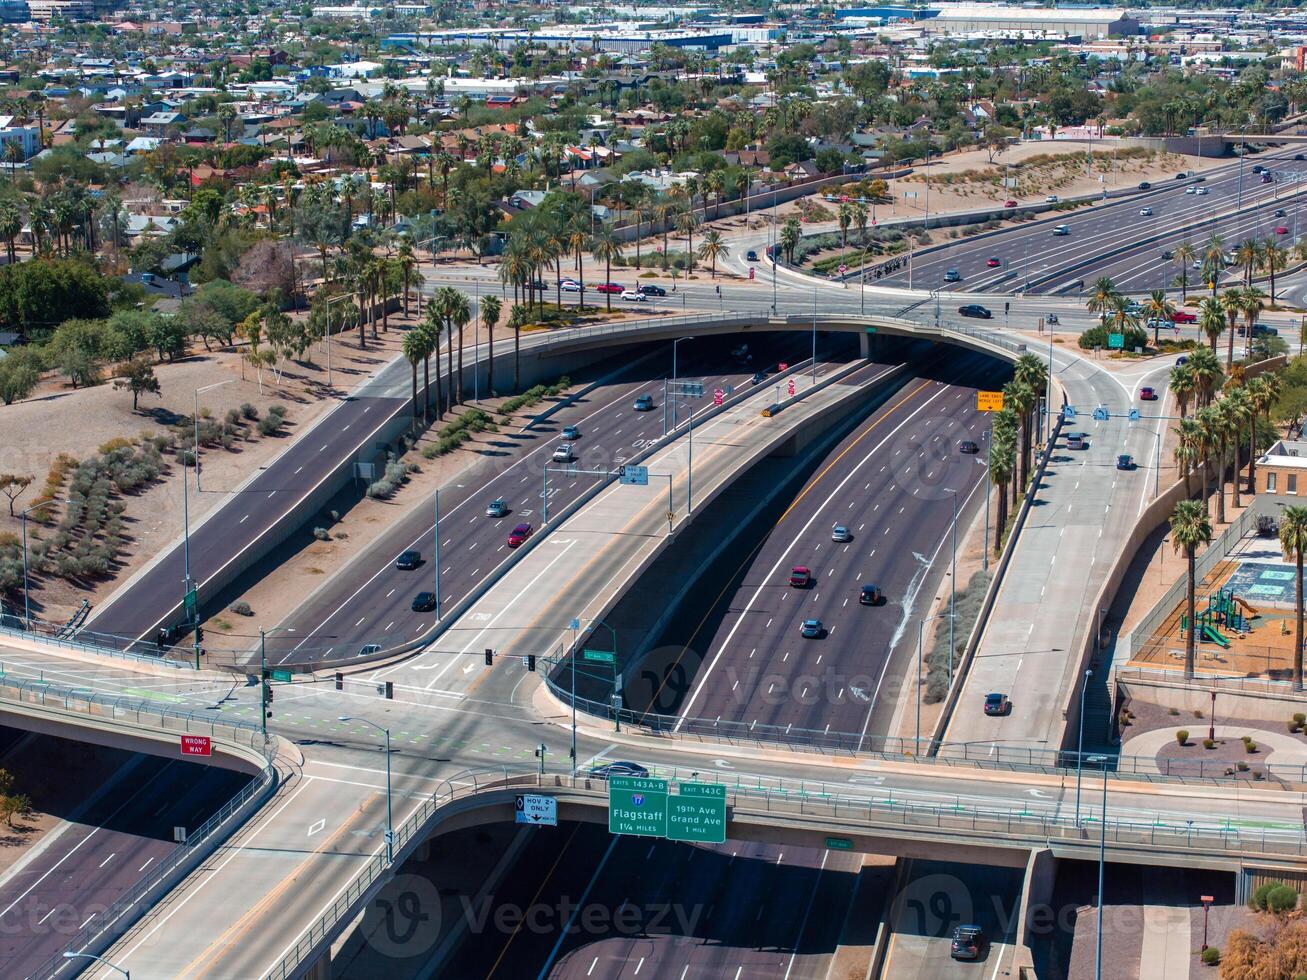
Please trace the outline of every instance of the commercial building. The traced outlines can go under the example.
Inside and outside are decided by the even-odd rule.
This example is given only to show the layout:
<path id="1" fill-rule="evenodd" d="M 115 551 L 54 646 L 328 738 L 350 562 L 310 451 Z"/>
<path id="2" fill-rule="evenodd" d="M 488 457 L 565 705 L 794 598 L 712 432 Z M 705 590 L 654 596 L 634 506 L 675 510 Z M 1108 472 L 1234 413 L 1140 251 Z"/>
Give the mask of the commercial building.
<path id="1" fill-rule="evenodd" d="M 1041 31 L 1052 36 L 1090 38 L 1113 36 L 1132 36 L 1139 33 L 1139 21 L 1129 16 L 1124 9 L 1092 7 L 1057 8 L 1014 6 L 998 4 L 941 4 L 928 10 L 918 24 L 928 33 L 963 34 L 977 32 L 997 33 L 1012 32 L 1028 37 Z"/>
<path id="2" fill-rule="evenodd" d="M 621 24 L 556 26 L 529 31 L 512 28 L 473 28 L 393 34 L 382 42 L 385 46 L 414 48 L 466 44 L 488 44 L 507 50 L 521 43 L 576 50 L 594 50 L 629 53 L 646 51 L 655 44 L 676 47 L 715 51 L 736 43 L 730 27 L 694 29 L 645 30 Z"/>

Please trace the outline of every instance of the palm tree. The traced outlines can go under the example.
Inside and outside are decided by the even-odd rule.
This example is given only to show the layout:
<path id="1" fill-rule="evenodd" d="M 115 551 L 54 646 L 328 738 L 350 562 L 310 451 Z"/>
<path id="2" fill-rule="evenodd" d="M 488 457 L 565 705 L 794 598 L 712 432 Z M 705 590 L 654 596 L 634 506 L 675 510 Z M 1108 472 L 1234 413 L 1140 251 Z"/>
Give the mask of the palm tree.
<path id="1" fill-rule="evenodd" d="M 642 222 L 645 217 L 651 214 L 653 207 L 648 190 L 642 190 L 632 203 L 630 209 L 633 215 L 635 223 L 635 234 L 634 239 L 636 248 L 635 265 L 637 271 L 641 269 L 640 234 Z"/>
<path id="2" fill-rule="evenodd" d="M 501 312 L 501 302 L 499 298 L 493 295 L 489 295 L 482 299 L 480 313 L 482 321 L 488 332 L 487 355 L 487 389 L 494 398 L 494 329 L 499 319 Z"/>
<path id="3" fill-rule="evenodd" d="M 1263 248 L 1261 258 L 1261 265 L 1268 273 L 1269 277 L 1270 297 L 1271 305 L 1275 306 L 1276 280 L 1277 272 L 1282 271 L 1288 263 L 1289 255 L 1287 251 L 1273 240 L 1268 240 Z"/>
<path id="4" fill-rule="evenodd" d="M 611 264 L 614 259 L 620 259 L 623 254 L 623 246 L 611 224 L 606 223 L 599 228 L 593 237 L 592 246 L 592 257 L 597 261 L 605 263 L 605 273 L 606 281 L 611 280 Z M 611 292 L 605 292 L 606 310 L 611 313 Z"/>
<path id="5" fill-rule="evenodd" d="M 1304 614 L 1303 576 L 1304 552 L 1307 548 L 1307 507 L 1291 506 L 1284 509 L 1279 518 L 1279 536 L 1282 550 L 1286 558 L 1292 558 L 1295 563 L 1295 634 L 1293 683 L 1296 690 L 1303 689 L 1303 660 Z"/>
<path id="6" fill-rule="evenodd" d="M 853 217 L 852 209 L 848 203 L 842 203 L 838 209 L 838 223 L 842 237 L 841 248 L 847 248 L 847 236 L 848 230 L 852 223 Z"/>
<path id="7" fill-rule="evenodd" d="M 1190 418 L 1182 418 L 1176 427 L 1177 443 L 1173 452 L 1173 458 L 1185 484 L 1185 497 L 1192 497 L 1191 476 L 1200 459 L 1201 433 L 1197 422 Z"/>
<path id="8" fill-rule="evenodd" d="M 471 310 L 466 294 L 455 289 L 449 297 L 448 304 L 445 311 L 449 319 L 451 330 L 457 328 L 458 345 L 457 372 L 456 379 L 458 404 L 463 404 L 464 352 L 465 328 L 472 318 Z"/>
<path id="9" fill-rule="evenodd" d="M 1259 447 L 1261 443 L 1258 437 L 1259 417 L 1265 415 L 1269 427 L 1271 411 L 1278 399 L 1281 389 L 1281 380 L 1278 374 L 1266 373 L 1256 377 L 1248 383 L 1253 409 L 1250 427 L 1249 458 L 1249 476 L 1248 493 L 1255 493 L 1255 468 Z"/>
<path id="10" fill-rule="evenodd" d="M 1235 252 L 1235 263 L 1244 267 L 1243 279 L 1245 285 L 1251 285 L 1255 267 L 1259 264 L 1261 253 L 1261 247 L 1255 239 L 1247 238 L 1240 243 Z"/>
<path id="11" fill-rule="evenodd" d="M 655 218 L 662 230 L 663 240 L 662 252 L 665 269 L 668 249 L 668 234 L 670 226 L 669 218 L 676 210 L 677 204 L 668 194 L 654 193 L 652 200 L 652 211 Z"/>
<path id="12" fill-rule="evenodd" d="M 435 405 L 438 416 L 441 410 L 441 382 L 439 369 L 438 352 L 442 327 L 442 322 L 434 302 L 429 300 L 425 308 L 425 318 L 418 325 L 413 332 L 419 335 L 422 341 L 424 388 L 424 420 L 427 406 L 431 406 L 430 359 L 433 354 L 437 354 L 436 392 Z"/>
<path id="13" fill-rule="evenodd" d="M 1187 241 L 1177 246 L 1173 253 L 1174 260 L 1179 266 L 1181 271 L 1177 278 L 1182 291 L 1182 305 L 1187 301 L 1188 271 L 1196 255 L 1195 247 Z"/>
<path id="14" fill-rule="evenodd" d="M 1014 480 L 1016 471 L 1016 415 L 1007 407 L 991 416 L 991 446 L 989 456 L 989 476 L 992 484 L 998 491 L 997 531 L 994 539 L 995 554 L 1000 553 L 1004 533 L 1007 525 L 1008 503 L 1008 485 Z"/>
<path id="15" fill-rule="evenodd" d="M 425 341 L 420 331 L 413 330 L 404 335 L 401 344 L 401 349 L 404 357 L 410 363 L 412 384 L 412 411 L 414 428 L 417 428 L 418 410 L 417 377 L 418 364 L 424 359 Z M 423 404 L 423 421 L 426 422 L 426 405 Z"/>
<path id="16" fill-rule="evenodd" d="M 1187 561 L 1187 621 L 1185 665 L 1185 676 L 1191 678 L 1195 675 L 1197 638 L 1195 617 L 1196 593 L 1196 550 L 1212 541 L 1212 528 L 1204 507 L 1199 501 L 1183 500 L 1177 503 L 1170 521 L 1173 545 L 1177 552 L 1183 552 Z M 1307 541 L 1307 519 L 1304 523 L 1304 540 Z M 1301 582 L 1299 592 L 1301 596 Z"/>
<path id="17" fill-rule="evenodd" d="M 1198 444 L 1202 482 L 1202 497 L 1205 507 L 1209 496 L 1209 478 L 1212 458 L 1220 437 L 1220 425 L 1215 407 L 1210 405 L 1195 413 L 1194 420 L 1197 424 Z M 1223 504 L 1224 500 L 1223 487 L 1218 473 L 1218 483 L 1221 487 L 1220 501 L 1221 505 L 1221 517 L 1223 517 Z"/>
<path id="18" fill-rule="evenodd" d="M 1121 295 L 1111 277 L 1101 277 L 1092 286 L 1086 304 L 1087 311 L 1099 314 L 1101 326 L 1105 331 L 1109 314 L 1115 302 Z"/>
<path id="19" fill-rule="evenodd" d="M 403 278 L 403 297 L 404 313 L 407 318 L 409 314 L 409 307 L 410 283 L 413 279 L 418 267 L 418 262 L 415 255 L 411 236 L 404 234 L 401 239 L 396 258 L 396 262 Z"/>
<path id="20" fill-rule="evenodd" d="M 1222 376 L 1221 368 L 1216 356 L 1207 348 L 1197 348 L 1190 356 L 1188 365 L 1192 370 L 1197 383 L 1198 399 L 1198 406 L 1203 407 L 1210 403 L 1216 390 L 1220 387 Z"/>
<path id="21" fill-rule="evenodd" d="M 711 230 L 705 234 L 698 251 L 698 257 L 702 260 L 710 260 L 712 277 L 715 281 L 715 267 L 717 259 L 729 254 L 729 248 L 725 243 L 720 232 L 716 230 Z"/>
<path id="22" fill-rule="evenodd" d="M 1164 321 L 1172 322 L 1175 312 L 1175 305 L 1167 296 L 1165 290 L 1155 289 L 1150 292 L 1148 299 L 1143 304 L 1145 315 L 1154 322 L 1154 348 L 1160 347 L 1159 338 L 1160 325 Z"/>
<path id="23" fill-rule="evenodd" d="M 1003 388 L 1003 404 L 1012 410 L 1020 428 L 1020 437 L 1017 449 L 1017 466 L 1014 474 L 1012 499 L 1014 506 L 1020 493 L 1024 492 L 1028 478 L 1028 468 L 1026 464 L 1026 447 L 1031 441 L 1030 413 L 1038 399 L 1038 393 L 1020 378 L 1015 376 Z"/>
<path id="24" fill-rule="evenodd" d="M 700 222 L 697 214 L 690 206 L 678 213 L 676 220 L 677 230 L 687 237 L 687 266 L 686 273 L 688 277 L 693 268 L 694 253 L 693 248 L 693 232 Z"/>
<path id="25" fill-rule="evenodd" d="M 792 264 L 794 259 L 794 252 L 802 236 L 801 226 L 796 218 L 790 217 L 783 223 L 779 237 L 780 245 L 786 256 L 787 261 Z"/>
<path id="26" fill-rule="evenodd" d="M 1225 245 L 1223 240 L 1218 234 L 1212 234 L 1204 244 L 1202 250 L 1203 269 L 1202 274 L 1211 291 L 1213 297 L 1216 296 L 1221 272 L 1225 265 Z"/>
<path id="27" fill-rule="evenodd" d="M 1169 387 L 1176 399 L 1182 420 L 1186 418 L 1188 406 L 1196 387 L 1196 380 L 1192 368 L 1187 364 L 1172 366 L 1169 375 Z"/>
<path id="28" fill-rule="evenodd" d="M 1225 394 L 1220 403 L 1228 415 L 1231 425 L 1233 461 L 1233 471 L 1231 480 L 1233 506 L 1237 509 L 1241 507 L 1239 479 L 1242 466 L 1241 460 L 1243 445 L 1243 427 L 1253 419 L 1254 411 L 1252 397 L 1245 383 L 1237 385 L 1228 385 Z"/>
<path id="29" fill-rule="evenodd" d="M 8 264 L 16 263 L 15 239 L 21 234 L 23 223 L 21 213 L 14 201 L 6 200 L 0 203 L 0 238 L 4 238 Z"/>
<path id="30" fill-rule="evenodd" d="M 1215 297 L 1208 297 L 1200 301 L 1197 324 L 1199 329 L 1208 339 L 1211 353 L 1215 356 L 1217 339 L 1226 328 L 1226 317 L 1220 302 Z"/>

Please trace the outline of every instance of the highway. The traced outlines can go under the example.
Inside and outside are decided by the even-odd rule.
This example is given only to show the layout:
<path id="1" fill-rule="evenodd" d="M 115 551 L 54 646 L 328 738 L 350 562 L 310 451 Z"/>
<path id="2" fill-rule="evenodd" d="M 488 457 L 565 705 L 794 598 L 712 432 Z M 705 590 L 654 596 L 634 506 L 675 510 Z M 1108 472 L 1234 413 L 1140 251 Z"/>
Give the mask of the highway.
<path id="1" fill-rule="evenodd" d="M 911 621 L 923 614 L 916 601 L 922 584 L 941 552 L 946 565 L 954 490 L 961 510 L 983 478 L 988 418 L 975 410 L 975 390 L 1000 388 L 1010 371 L 988 357 L 965 355 L 912 382 L 832 448 L 761 541 L 742 542 L 740 568 L 681 642 L 708 655 L 681 713 L 690 718 L 723 719 L 775 727 L 865 734 L 896 643 L 917 639 Z M 860 604 L 858 594 L 863 583 L 880 585 L 885 603 L 875 607 Z M 812 586 L 797 590 L 788 583 L 794 565 L 811 568 Z M 814 640 L 799 635 L 802 621 L 815 618 L 824 625 L 824 636 Z M 850 542 L 832 542 L 832 526 L 845 525 L 853 537 Z M 960 453 L 959 443 L 970 440 L 981 449 L 975 456 Z"/>
<path id="2" fill-rule="evenodd" d="M 515 554 L 506 542 L 509 531 L 523 521 L 539 531 L 547 463 L 549 509 L 556 514 L 601 478 L 596 472 L 612 469 L 664 436 L 663 380 L 671 377 L 671 353 L 669 344 L 606 383 L 534 427 L 501 435 L 484 455 L 441 490 L 440 605 L 446 611 Z M 350 656 L 367 643 L 390 647 L 419 638 L 437 625 L 437 610 L 415 611 L 410 607 L 417 592 L 435 591 L 434 500 L 429 498 L 395 521 L 381 539 L 306 599 L 268 641 L 268 659 L 273 665 Z M 737 342 L 727 338 L 707 339 L 681 347 L 677 374 L 683 382 L 702 384 L 708 398 L 717 387 L 726 392 L 749 387 L 754 372 L 805 359 L 811 343 L 807 336 L 766 334 L 753 341 L 749 364 L 739 364 L 728 352 Z M 549 461 L 565 426 L 576 426 L 580 437 L 571 443 L 577 461 L 571 466 Z M 408 550 L 419 551 L 424 559 L 418 569 L 396 569 L 396 557 Z M 509 510 L 499 518 L 487 517 L 486 506 L 495 499 L 506 500 Z M 653 411 L 634 411 L 634 400 L 646 395 L 653 400 Z M 850 339 L 833 338 L 821 348 L 851 347 Z M 674 398 L 666 412 L 669 426 L 677 409 Z"/>
<path id="3" fill-rule="evenodd" d="M 74 934 L 113 904 L 174 847 L 174 827 L 194 829 L 238 793 L 249 777 L 225 770 L 155 757 L 98 749 L 107 781 L 89 783 L 85 806 L 71 812 L 36 845 L 25 860 L 0 877 L 0 957 L 8 977 L 25 977 L 59 952 Z M 39 736 L 34 743 L 19 748 L 30 760 L 51 759 L 59 740 Z M 5 761 L 40 795 L 39 774 L 27 772 L 31 765 L 23 759 Z"/>

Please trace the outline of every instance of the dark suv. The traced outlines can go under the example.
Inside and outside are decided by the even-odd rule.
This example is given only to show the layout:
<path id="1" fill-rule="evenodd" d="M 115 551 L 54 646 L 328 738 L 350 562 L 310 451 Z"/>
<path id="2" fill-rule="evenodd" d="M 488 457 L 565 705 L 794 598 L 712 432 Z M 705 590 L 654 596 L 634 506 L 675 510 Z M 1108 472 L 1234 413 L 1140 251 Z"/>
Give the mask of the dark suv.
<path id="1" fill-rule="evenodd" d="M 956 927 L 953 934 L 951 945 L 951 957 L 956 960 L 975 960 L 980 958 L 984 942 L 983 931 L 978 925 L 964 924 Z"/>
<path id="2" fill-rule="evenodd" d="M 859 600 L 860 604 L 873 606 L 878 605 L 882 602 L 883 596 L 879 586 L 874 584 L 863 584 L 860 589 Z"/>
<path id="3" fill-rule="evenodd" d="M 395 567 L 402 570 L 412 570 L 418 568 L 421 563 L 421 555 L 419 551 L 413 550 L 407 550 L 398 557 L 395 563 Z"/>

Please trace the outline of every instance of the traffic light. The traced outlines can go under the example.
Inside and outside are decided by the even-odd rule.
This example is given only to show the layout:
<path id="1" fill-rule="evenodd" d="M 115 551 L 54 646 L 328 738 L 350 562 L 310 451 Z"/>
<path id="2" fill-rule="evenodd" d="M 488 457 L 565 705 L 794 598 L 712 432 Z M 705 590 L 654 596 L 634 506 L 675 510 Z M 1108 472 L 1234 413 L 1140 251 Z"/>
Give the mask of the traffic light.
<path id="1" fill-rule="evenodd" d="M 163 650 L 167 642 L 167 629 L 161 627 L 157 632 L 155 640 L 158 649 Z"/>
<path id="2" fill-rule="evenodd" d="M 335 689 L 338 691 L 343 690 L 343 682 L 344 676 L 342 672 L 335 672 Z"/>
<path id="3" fill-rule="evenodd" d="M 203 629 L 201 625 L 197 624 L 194 631 L 194 642 L 197 647 L 201 645 L 203 641 Z"/>
<path id="4" fill-rule="evenodd" d="M 534 672 L 536 669 L 536 655 L 532 654 L 528 654 L 526 659 L 527 663 L 527 668 L 529 672 Z"/>
<path id="5" fill-rule="evenodd" d="M 484 652 L 485 662 L 485 666 L 493 666 L 493 650 L 490 648 L 486 648 Z"/>
<path id="6" fill-rule="evenodd" d="M 394 696 L 393 691 L 393 681 L 386 681 L 385 686 L 384 695 L 386 699 L 393 699 Z"/>

